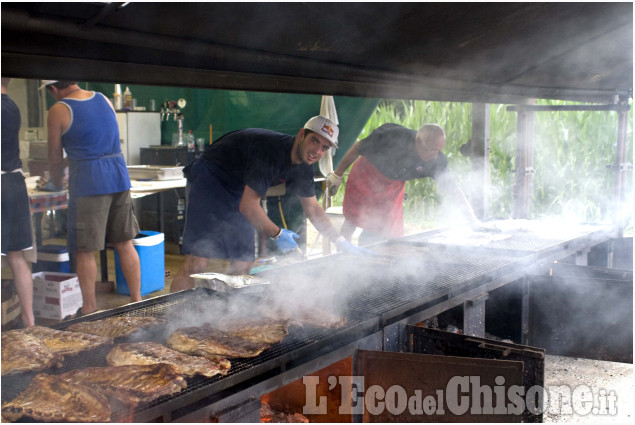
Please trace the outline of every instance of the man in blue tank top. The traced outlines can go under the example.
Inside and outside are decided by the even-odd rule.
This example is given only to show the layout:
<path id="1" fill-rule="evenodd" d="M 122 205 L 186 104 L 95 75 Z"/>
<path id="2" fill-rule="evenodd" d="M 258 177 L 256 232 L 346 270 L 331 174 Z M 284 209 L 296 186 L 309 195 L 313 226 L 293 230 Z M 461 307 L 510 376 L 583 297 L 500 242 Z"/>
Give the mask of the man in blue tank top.
<path id="1" fill-rule="evenodd" d="M 95 288 L 97 272 L 94 250 L 104 250 L 106 238 L 118 252 L 121 262 L 121 268 L 130 290 L 130 302 L 140 301 L 140 266 L 138 254 L 132 241 L 139 232 L 139 227 L 133 212 L 130 190 L 131 185 L 126 165 L 120 147 L 119 132 L 114 109 L 108 99 L 101 93 L 83 90 L 73 81 L 44 80 L 42 84 L 57 102 L 50 108 L 47 121 L 49 160 L 51 183 L 55 186 L 61 187 L 65 165 L 63 148 L 67 155 L 69 171 L 69 213 L 67 235 L 68 251 L 76 253 L 76 269 L 83 297 L 82 315 L 97 311 Z"/>

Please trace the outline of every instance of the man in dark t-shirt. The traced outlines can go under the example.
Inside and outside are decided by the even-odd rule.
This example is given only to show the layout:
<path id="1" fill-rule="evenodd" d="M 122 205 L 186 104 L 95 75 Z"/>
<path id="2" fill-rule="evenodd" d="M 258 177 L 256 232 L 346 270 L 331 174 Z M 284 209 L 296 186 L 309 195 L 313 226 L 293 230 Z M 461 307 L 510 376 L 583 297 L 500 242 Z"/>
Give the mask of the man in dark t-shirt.
<path id="1" fill-rule="evenodd" d="M 226 134 L 210 145 L 196 161 L 183 169 L 187 181 L 186 193 L 188 202 L 182 248 L 185 258 L 183 266 L 172 282 L 171 292 L 192 288 L 194 283 L 189 275 L 204 272 L 210 258 L 218 258 L 230 261 L 226 274 L 248 274 L 255 259 L 254 229 L 272 238 L 282 253 L 299 248 L 295 240 L 300 237 L 290 230 L 281 228 L 269 219 L 260 202 L 270 186 L 285 183 L 287 192 L 298 196 L 304 212 L 318 230 L 336 244 L 338 250 L 359 254 L 361 250 L 351 244 L 338 234 L 315 197 L 313 165 L 332 147 L 337 147 L 339 130 L 333 122 L 322 116 L 317 116 L 310 119 L 298 133 L 294 136 L 263 129 L 245 129 Z"/>
<path id="2" fill-rule="evenodd" d="M 22 325 L 26 327 L 34 326 L 33 305 L 33 282 L 30 268 L 24 255 L 24 251 L 33 247 L 31 226 L 30 207 L 25 179 L 21 169 L 22 165 L 19 155 L 19 131 L 21 123 L 20 111 L 17 106 L 6 93 L 11 78 L 2 78 L 1 85 L 2 100 L 1 161 L 2 165 L 1 188 L 1 200 L 2 232 L 1 237 L 2 255 L 7 257 L 13 276 L 13 281 L 20 300 Z"/>
<path id="3" fill-rule="evenodd" d="M 447 166 L 447 158 L 441 151 L 447 140 L 441 127 L 431 124 L 424 125 L 417 131 L 395 124 L 384 124 L 375 130 L 366 138 L 355 143 L 342 159 L 337 168 L 327 176 L 327 186 L 331 195 L 335 194 L 341 182 L 341 177 L 346 169 L 357 160 L 348 177 L 343 205 L 343 212 L 345 220 L 341 233 L 348 241 L 357 227 L 365 229 L 359 239 L 362 244 L 403 236 L 403 201 L 406 181 L 428 177 L 435 179 L 443 189 L 458 200 L 459 207 L 471 223 L 479 222 L 467 200 L 452 178 Z"/>

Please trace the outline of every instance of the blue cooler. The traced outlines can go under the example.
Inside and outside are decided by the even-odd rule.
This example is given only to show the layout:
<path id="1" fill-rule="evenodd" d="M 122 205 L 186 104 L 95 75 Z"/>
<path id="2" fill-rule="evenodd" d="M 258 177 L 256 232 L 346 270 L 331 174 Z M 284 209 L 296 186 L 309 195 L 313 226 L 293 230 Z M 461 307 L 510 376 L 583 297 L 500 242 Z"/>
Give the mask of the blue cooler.
<path id="1" fill-rule="evenodd" d="M 65 273 L 70 273 L 70 267 L 69 254 L 65 245 L 45 245 L 37 248 L 37 262 L 32 265 L 32 273 L 47 271 Z"/>
<path id="2" fill-rule="evenodd" d="M 149 231 L 141 231 L 133 240 L 133 244 L 139 256 L 141 273 L 141 296 L 146 295 L 152 292 L 164 289 L 165 277 L 164 234 L 159 232 Z M 118 294 L 131 295 L 125 278 L 121 269 L 119 255 L 115 249 L 116 290 Z"/>

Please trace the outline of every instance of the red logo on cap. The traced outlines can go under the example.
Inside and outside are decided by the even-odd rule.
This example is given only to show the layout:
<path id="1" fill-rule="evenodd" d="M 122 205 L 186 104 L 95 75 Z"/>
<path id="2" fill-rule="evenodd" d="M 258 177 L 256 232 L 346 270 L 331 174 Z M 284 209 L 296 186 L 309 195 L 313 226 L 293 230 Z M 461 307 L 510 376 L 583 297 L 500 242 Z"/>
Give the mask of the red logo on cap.
<path id="1" fill-rule="evenodd" d="M 326 124 L 324 124 L 320 130 L 327 134 L 331 137 L 333 137 L 334 130 L 333 129 L 330 125 Z"/>

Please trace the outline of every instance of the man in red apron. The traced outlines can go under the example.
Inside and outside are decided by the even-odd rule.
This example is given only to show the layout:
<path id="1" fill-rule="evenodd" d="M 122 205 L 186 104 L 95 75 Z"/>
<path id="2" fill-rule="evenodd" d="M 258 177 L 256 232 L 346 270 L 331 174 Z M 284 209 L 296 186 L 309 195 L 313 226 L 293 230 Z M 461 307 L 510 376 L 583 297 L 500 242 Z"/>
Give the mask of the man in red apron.
<path id="1" fill-rule="evenodd" d="M 458 198 L 464 212 L 470 221 L 478 222 L 469 203 L 459 188 L 448 175 L 447 158 L 441 151 L 446 142 L 444 131 L 438 125 L 426 124 L 417 131 L 395 124 L 385 124 L 376 129 L 366 138 L 355 143 L 344 156 L 336 169 L 327 176 L 327 186 L 331 195 L 335 194 L 341 183 L 341 177 L 351 164 L 357 160 L 349 175 L 343 205 L 343 212 L 345 219 L 341 232 L 348 241 L 357 227 L 363 228 L 363 232 L 360 238 L 360 245 L 387 239 L 403 236 L 403 201 L 406 181 L 427 177 L 434 178 L 438 184 Z"/>

